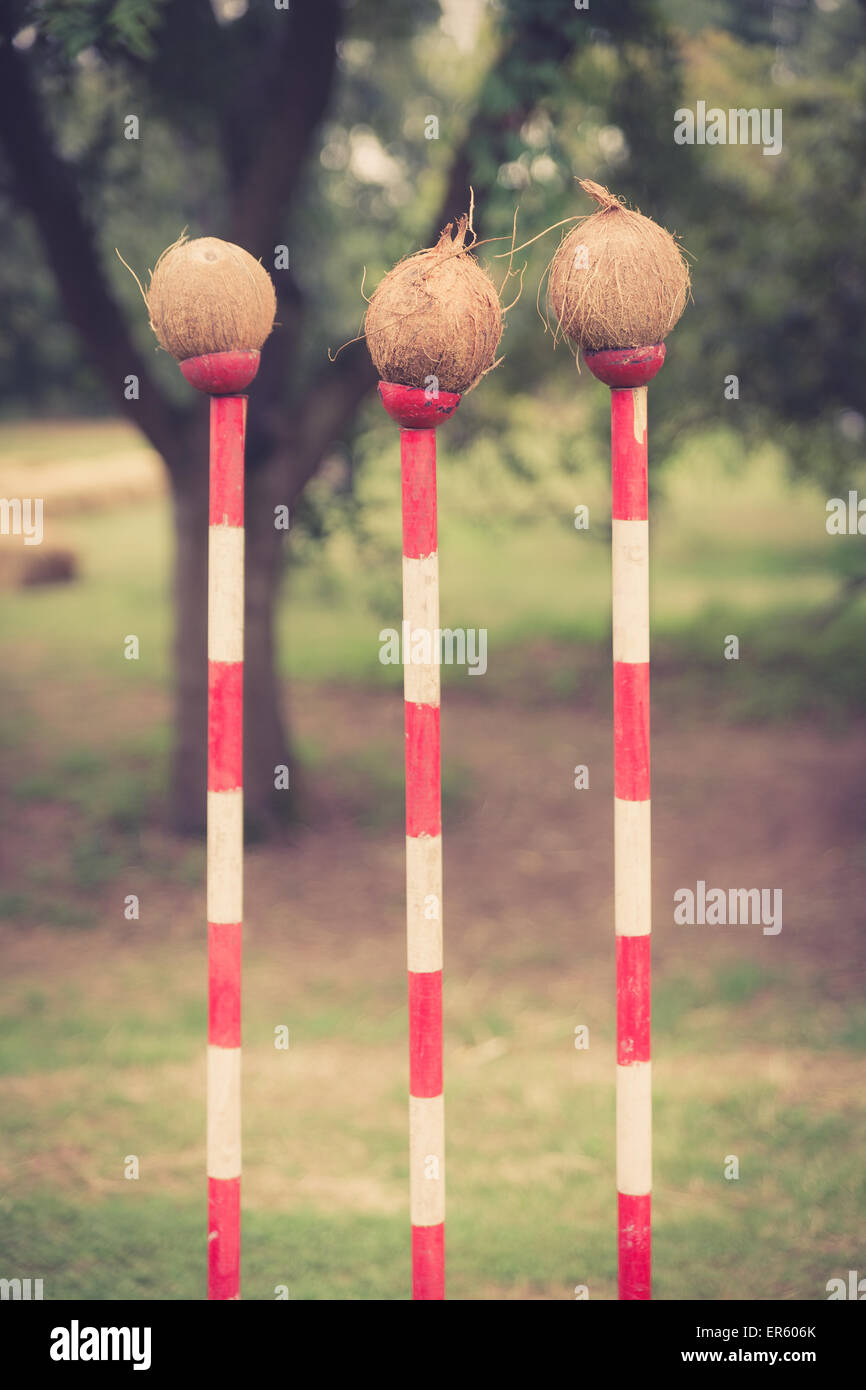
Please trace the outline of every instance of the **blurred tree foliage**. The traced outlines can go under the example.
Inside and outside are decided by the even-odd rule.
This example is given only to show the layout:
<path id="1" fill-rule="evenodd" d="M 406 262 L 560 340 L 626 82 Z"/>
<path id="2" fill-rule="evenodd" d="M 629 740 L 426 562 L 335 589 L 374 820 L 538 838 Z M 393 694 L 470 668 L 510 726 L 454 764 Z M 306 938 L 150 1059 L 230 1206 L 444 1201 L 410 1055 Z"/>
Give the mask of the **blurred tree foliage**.
<path id="1" fill-rule="evenodd" d="M 276 244 L 290 248 L 290 271 L 276 271 L 280 327 L 265 352 L 250 421 L 248 505 L 248 594 L 259 594 L 258 612 L 247 616 L 262 666 L 250 683 L 271 711 L 251 710 L 250 747 L 260 741 L 261 788 L 282 736 L 270 641 L 279 562 L 271 552 L 273 500 L 292 505 L 295 544 L 349 518 L 365 534 L 353 478 L 369 450 L 392 446 L 394 433 L 380 410 L 360 408 L 376 383 L 363 344 L 351 344 L 331 363 L 327 352 L 358 334 L 367 295 L 394 260 L 430 242 L 441 223 L 464 210 L 474 187 L 480 255 L 502 281 L 516 207 L 518 243 L 589 209 L 573 178 L 593 176 L 681 235 L 693 259 L 694 300 L 669 342 L 669 366 L 652 386 L 653 456 L 658 465 L 680 434 L 722 421 L 747 448 L 763 435 L 781 442 L 795 468 L 837 488 L 851 481 L 863 454 L 866 280 L 866 5 L 855 0 L 628 0 L 578 11 L 565 0 L 344 0 L 293 0 L 288 15 L 264 0 L 4 0 L 0 7 L 0 68 L 29 91 L 57 160 L 41 151 L 49 189 L 39 188 L 21 154 L 16 101 L 6 97 L 6 159 L 0 166 L 0 408 L 7 413 L 116 410 L 123 372 L 140 368 L 148 389 L 126 409 L 166 457 L 175 493 L 180 556 L 195 554 L 194 573 L 178 574 L 179 659 L 191 663 L 180 700 L 190 745 L 201 728 L 198 642 L 206 556 L 189 393 L 172 363 L 155 350 L 136 285 L 114 257 L 115 246 L 141 274 L 183 229 L 238 239 L 270 267 Z M 544 475 L 577 469 L 605 432 L 606 395 L 547 334 L 535 307 L 561 228 L 516 254 L 515 268 L 525 268 L 523 296 L 507 316 L 503 361 L 448 430 L 456 453 L 467 436 L 487 438 L 498 464 L 537 482 L 538 506 L 560 505 L 544 492 Z M 700 101 L 708 106 L 781 108 L 784 148 L 774 157 L 755 145 L 676 145 L 674 112 Z M 21 213 L 21 186 L 29 183 L 31 200 L 44 201 L 39 228 L 47 259 L 34 251 L 33 222 Z M 181 779 L 187 811 L 198 793 L 202 749 L 196 748 Z M 76 266 L 98 299 L 88 326 Z M 140 139 L 122 136 L 130 113 L 140 118 Z M 78 336 L 65 322 L 78 290 Z M 75 202 L 81 225 L 56 225 Z M 724 396 L 729 376 L 739 378 L 739 400 Z M 77 261 L 72 236 L 95 252 Z"/>
<path id="2" fill-rule="evenodd" d="M 717 418 L 750 433 L 780 438 L 796 467 L 838 485 L 861 458 L 865 424 L 863 319 L 866 308 L 866 59 L 863 6 L 852 0 L 757 0 L 671 0 L 624 6 L 613 22 L 606 9 L 569 13 L 559 0 L 447 5 L 416 5 L 355 3 L 346 9 L 336 85 L 318 147 L 286 230 L 294 274 L 309 305 L 295 380 L 323 362 L 325 351 L 353 335 L 362 320 L 361 277 L 368 293 L 392 262 L 418 244 L 418 228 L 433 219 L 455 150 L 475 122 L 471 177 L 487 193 L 475 219 L 481 237 L 506 236 L 519 202 L 518 237 L 588 209 L 572 183 L 573 174 L 596 176 L 680 234 L 693 259 L 694 301 L 669 345 L 676 372 L 663 373 L 654 388 L 657 454 L 679 432 Z M 222 25 L 222 42 L 192 56 L 183 42 L 157 46 L 166 0 L 72 0 L 45 6 L 20 1 L 18 26 L 39 25 L 44 87 L 62 149 L 74 160 L 108 257 L 116 243 L 140 269 L 189 222 L 194 235 L 225 216 L 218 143 L 230 138 L 213 103 L 214 86 L 231 80 L 233 23 Z M 4 328 L 0 350 L 0 397 L 4 411 L 111 409 L 59 312 L 50 280 L 5 188 L 0 191 L 0 231 L 6 252 L 0 267 Z M 535 289 L 560 235 L 557 231 L 528 251 L 524 299 L 509 316 L 505 364 L 474 401 L 513 468 L 536 468 L 513 444 L 509 424 L 513 398 L 521 389 L 543 397 L 574 389 L 568 366 L 553 369 L 534 304 Z M 764 157 L 759 147 L 674 145 L 672 112 L 700 100 L 711 106 L 779 106 L 784 114 L 782 154 Z M 542 21 L 581 32 L 562 64 L 534 62 L 528 52 L 488 73 L 495 56 L 529 5 Z M 112 283 L 134 317 L 140 344 L 150 347 L 131 283 L 115 268 Z M 138 144 L 117 139 L 125 109 L 139 111 L 148 135 Z M 551 440 L 549 463 L 575 462 L 565 429 Z M 273 17 L 254 4 L 239 22 L 265 31 Z M 183 396 L 174 373 L 160 361 L 162 389 Z M 724 399 L 724 378 L 739 377 L 739 402 Z M 497 278 L 505 269 L 492 244 L 483 250 Z M 439 119 L 438 139 L 424 139 L 427 115 Z M 527 121 L 510 119 L 521 104 L 533 112 Z M 489 126 L 499 127 L 495 144 L 484 137 Z"/>

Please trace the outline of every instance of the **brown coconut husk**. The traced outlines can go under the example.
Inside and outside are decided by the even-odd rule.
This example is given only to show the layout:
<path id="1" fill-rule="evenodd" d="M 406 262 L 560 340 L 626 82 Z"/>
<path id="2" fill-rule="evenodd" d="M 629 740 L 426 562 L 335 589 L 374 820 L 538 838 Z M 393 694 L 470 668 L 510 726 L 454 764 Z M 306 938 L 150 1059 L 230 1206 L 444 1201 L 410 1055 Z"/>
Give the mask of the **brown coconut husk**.
<path id="1" fill-rule="evenodd" d="M 547 299 L 562 332 L 575 346 L 592 351 L 648 346 L 662 342 L 682 315 L 690 293 L 689 269 L 680 246 L 668 231 L 638 212 L 629 209 L 607 189 L 590 180 L 580 180 L 580 185 L 599 205 L 599 210 L 580 222 L 564 238 L 549 268 Z M 585 266 L 579 263 L 577 255 L 579 247 L 586 247 Z"/>
<path id="2" fill-rule="evenodd" d="M 147 290 L 143 291 L 152 328 L 161 346 L 180 361 L 210 353 L 259 349 L 272 330 L 276 309 L 276 296 L 272 281 L 264 267 L 239 245 L 209 237 L 188 240 L 184 235 L 161 254 L 153 270 Z"/>
<path id="3" fill-rule="evenodd" d="M 371 356 L 382 380 L 413 387 L 427 387 L 431 375 L 437 379 L 440 390 L 464 394 L 496 365 L 496 351 L 502 335 L 502 311 L 495 285 L 465 244 L 470 219 L 463 215 L 454 233 L 452 222 L 445 227 L 436 246 L 424 250 L 398 263 L 382 280 L 371 298 L 365 319 L 364 333 Z"/>

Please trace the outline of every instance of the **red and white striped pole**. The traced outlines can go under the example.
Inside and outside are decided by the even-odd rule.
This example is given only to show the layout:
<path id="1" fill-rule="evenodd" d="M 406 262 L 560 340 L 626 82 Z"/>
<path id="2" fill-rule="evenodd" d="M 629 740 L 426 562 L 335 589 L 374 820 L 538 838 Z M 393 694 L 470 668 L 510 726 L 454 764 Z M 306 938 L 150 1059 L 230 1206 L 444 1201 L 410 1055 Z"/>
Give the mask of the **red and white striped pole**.
<path id="1" fill-rule="evenodd" d="M 401 461 L 403 545 L 403 642 L 406 758 L 406 882 L 410 1081 L 410 1204 L 413 1300 L 440 1300 L 445 1298 L 445 1150 L 442 1047 L 442 876 L 440 733 L 440 675 L 438 655 L 439 605 L 435 428 L 455 412 L 462 396 L 380 382 L 379 393 L 387 413 L 401 425 Z M 413 636 L 427 633 L 426 660 L 411 661 Z"/>
<path id="2" fill-rule="evenodd" d="M 650 943 L 651 914 L 650 731 L 647 449 L 647 384 L 662 367 L 666 348 L 661 344 L 643 348 L 584 353 L 590 371 L 611 388 L 612 480 L 612 589 L 615 813 L 615 907 L 617 1019 L 617 1164 L 619 1299 L 646 1300 L 651 1298 L 651 1174 L 652 1134 L 650 1035 L 651 995 Z"/>
<path id="3" fill-rule="evenodd" d="M 210 459 L 208 609 L 207 909 L 209 1007 L 207 1089 L 208 1256 L 208 1298 L 215 1301 L 240 1299 L 241 1063 L 241 964 L 243 873 L 243 776 L 244 508 L 244 447 L 247 397 L 238 393 L 253 380 L 259 366 L 259 351 L 214 353 L 180 362 L 181 371 L 191 384 L 210 395 Z"/>

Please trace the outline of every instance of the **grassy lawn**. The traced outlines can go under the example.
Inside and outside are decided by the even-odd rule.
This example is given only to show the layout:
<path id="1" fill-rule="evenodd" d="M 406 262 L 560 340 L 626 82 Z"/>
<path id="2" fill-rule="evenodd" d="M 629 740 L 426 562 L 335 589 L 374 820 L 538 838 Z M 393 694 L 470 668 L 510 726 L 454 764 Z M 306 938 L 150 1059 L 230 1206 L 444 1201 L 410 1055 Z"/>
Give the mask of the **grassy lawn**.
<path id="1" fill-rule="evenodd" d="M 824 1299 L 827 1279 L 863 1265 L 866 1017 L 858 911 L 866 884 L 858 771 L 865 753 L 863 607 L 823 622 L 858 543 L 826 536 L 822 495 L 788 484 L 769 449 L 738 464 L 724 435 L 690 442 L 662 477 L 652 534 L 657 773 L 654 997 L 656 1296 L 667 1299 Z M 0 1070 L 0 1274 L 44 1278 L 46 1298 L 192 1299 L 204 1296 L 204 1042 L 203 847 L 173 840 L 159 825 L 168 754 L 171 537 L 166 499 L 157 492 L 131 503 L 63 510 L 62 537 L 80 556 L 78 583 L 3 594 L 2 819 Z M 486 677 L 446 672 L 446 1076 L 449 1296 L 466 1299 L 567 1299 L 584 1283 L 594 1299 L 616 1297 L 608 684 L 609 510 L 602 467 L 549 481 L 544 508 L 482 452 L 449 459 L 444 438 L 440 463 L 442 622 L 489 630 Z M 269 1300 L 283 1284 L 295 1299 L 400 1299 L 409 1296 L 399 668 L 379 665 L 379 630 L 400 625 L 396 441 L 363 475 L 371 537 L 364 548 L 340 531 L 288 573 L 279 618 L 281 661 L 302 760 L 323 812 L 285 843 L 251 847 L 247 865 L 244 1032 L 244 1297 Z M 671 887 L 717 873 L 717 881 L 783 884 L 787 925 L 779 937 L 683 934 L 671 927 Z M 17 426 L 1 428 L 0 453 L 24 469 L 56 460 L 58 445 Z M 135 449 L 134 439 L 100 425 L 92 446 L 98 467 Z M 575 794 L 568 771 L 579 760 L 592 766 L 591 792 Z M 87 427 L 63 434 L 75 464 L 88 457 Z M 727 634 L 740 636 L 740 662 L 722 659 Z M 590 506 L 590 532 L 573 529 L 577 504 Z M 123 660 L 124 637 L 139 636 L 140 661 Z M 576 1025 L 590 1026 L 590 1050 L 574 1050 Z M 134 892 L 142 916 L 126 921 L 123 901 Z M 277 1026 L 290 1028 L 288 1052 L 272 1045 Z M 139 1159 L 139 1179 L 123 1177 L 128 1155 Z M 723 1175 L 730 1154 L 740 1161 L 737 1181 Z"/>
<path id="2" fill-rule="evenodd" d="M 3 1252 L 5 1267 L 44 1276 L 50 1298 L 197 1298 L 203 1296 L 203 1008 L 201 951 L 190 944 L 156 949 L 116 946 L 94 985 L 92 960 L 46 984 L 45 971 L 18 977 L 2 1037 L 4 1132 Z M 818 1298 L 837 1270 L 859 1267 L 866 1116 L 862 1101 L 863 1036 L 845 1032 L 845 1011 L 825 1004 L 805 1028 L 798 1007 L 808 1001 L 808 981 L 786 971 L 772 982 L 728 964 L 699 981 L 663 977 L 657 992 L 655 1122 L 657 1296 L 665 1299 Z M 407 1297 L 404 1018 L 399 978 L 383 979 L 368 938 L 349 952 L 359 971 L 355 982 L 328 978 L 328 961 L 305 950 L 285 951 L 282 979 L 274 972 L 273 955 L 254 944 L 248 953 L 245 1054 L 245 1297 L 272 1298 L 283 1283 L 294 1299 Z M 569 1298 L 574 1284 L 588 1283 L 591 1297 L 615 1297 L 613 1165 L 613 1039 L 607 1026 L 583 1056 L 568 1049 L 574 1007 L 564 986 L 531 988 L 512 970 L 494 991 L 463 978 L 458 966 L 449 975 L 447 1077 L 450 1292 L 458 1298 Z M 275 1020 L 291 1022 L 291 1050 L 278 1054 L 268 1040 Z M 722 1171 L 730 1153 L 741 1161 L 739 1181 L 726 1181 Z M 140 1160 L 140 1179 L 124 1180 L 124 1164 L 132 1153 Z M 298 991 L 300 973 L 323 972 Z"/>
<path id="3" fill-rule="evenodd" d="M 768 448 L 743 461 L 734 457 L 732 439 L 720 434 L 700 437 L 684 447 L 663 473 L 652 525 L 652 618 L 654 643 L 664 656 L 681 647 L 700 666 L 717 660 L 728 632 L 742 637 L 741 683 L 752 688 L 779 659 L 789 662 L 795 695 L 777 695 L 784 714 L 793 702 L 850 700 L 851 690 L 835 666 L 854 662 L 858 679 L 863 673 L 859 632 L 864 610 L 851 610 L 842 621 L 810 634 L 807 619 L 827 610 L 844 576 L 859 563 L 859 539 L 826 535 L 824 496 L 812 486 L 787 482 L 779 458 Z M 440 469 L 440 546 L 443 625 L 487 628 L 491 686 L 501 668 L 511 674 L 510 649 L 545 640 L 565 646 L 606 641 L 609 621 L 609 502 L 604 471 L 596 459 L 584 473 L 554 478 L 541 509 L 532 507 L 533 487 L 485 464 L 484 452 L 450 460 L 443 445 Z M 83 567 L 81 582 L 6 596 L 4 630 L 21 679 L 95 675 L 121 689 L 166 681 L 170 615 L 170 520 L 166 497 L 155 496 L 132 505 L 81 509 L 55 522 Z M 362 476 L 360 493 L 368 505 L 366 547 L 342 529 L 306 552 L 303 567 L 290 569 L 279 620 L 281 662 L 287 678 L 399 682 L 400 672 L 378 664 L 379 631 L 400 622 L 399 496 L 396 448 L 380 453 Z M 0 454 L 14 458 L 16 471 L 39 454 L 23 426 L 0 428 Z M 118 447 L 118 426 L 101 425 L 95 434 L 93 467 L 102 474 L 106 437 Z M 141 660 L 130 675 L 122 638 L 130 631 L 141 639 Z M 575 531 L 572 516 L 578 503 L 590 507 L 590 530 Z M 84 427 L 69 428 L 71 455 L 80 460 Z M 797 673 L 813 665 L 824 674 L 805 691 Z M 51 501 L 46 504 L 46 543 L 52 540 Z M 135 458 L 133 435 L 123 456 Z"/>

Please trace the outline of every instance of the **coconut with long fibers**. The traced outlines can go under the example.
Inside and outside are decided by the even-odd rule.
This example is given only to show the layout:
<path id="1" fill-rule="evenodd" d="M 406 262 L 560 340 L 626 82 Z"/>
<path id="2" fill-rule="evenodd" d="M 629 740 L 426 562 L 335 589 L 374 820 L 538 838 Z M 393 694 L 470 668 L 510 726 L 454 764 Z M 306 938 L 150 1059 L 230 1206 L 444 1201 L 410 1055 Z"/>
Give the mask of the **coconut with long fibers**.
<path id="1" fill-rule="evenodd" d="M 382 280 L 371 299 L 365 318 L 365 336 L 370 354 L 383 382 L 426 389 L 432 376 L 442 391 L 465 395 L 496 363 L 496 351 L 502 335 L 502 312 L 496 287 L 465 243 L 470 218 L 461 215 L 455 231 L 452 222 L 445 227 L 435 247 L 425 249 L 398 263 Z"/>
<path id="2" fill-rule="evenodd" d="M 563 334 L 577 347 L 592 351 L 648 346 L 662 342 L 682 315 L 691 289 L 688 266 L 676 239 L 666 230 L 639 212 L 626 208 L 616 196 L 592 180 L 580 180 L 580 187 L 598 203 L 599 210 L 580 222 L 564 238 L 549 268 L 547 298 Z"/>
<path id="3" fill-rule="evenodd" d="M 180 362 L 211 353 L 259 350 L 272 330 L 276 309 L 276 297 L 272 280 L 260 262 L 238 245 L 208 236 L 191 240 L 182 237 L 161 254 L 153 270 L 145 295 L 151 326 L 161 346 Z"/>

